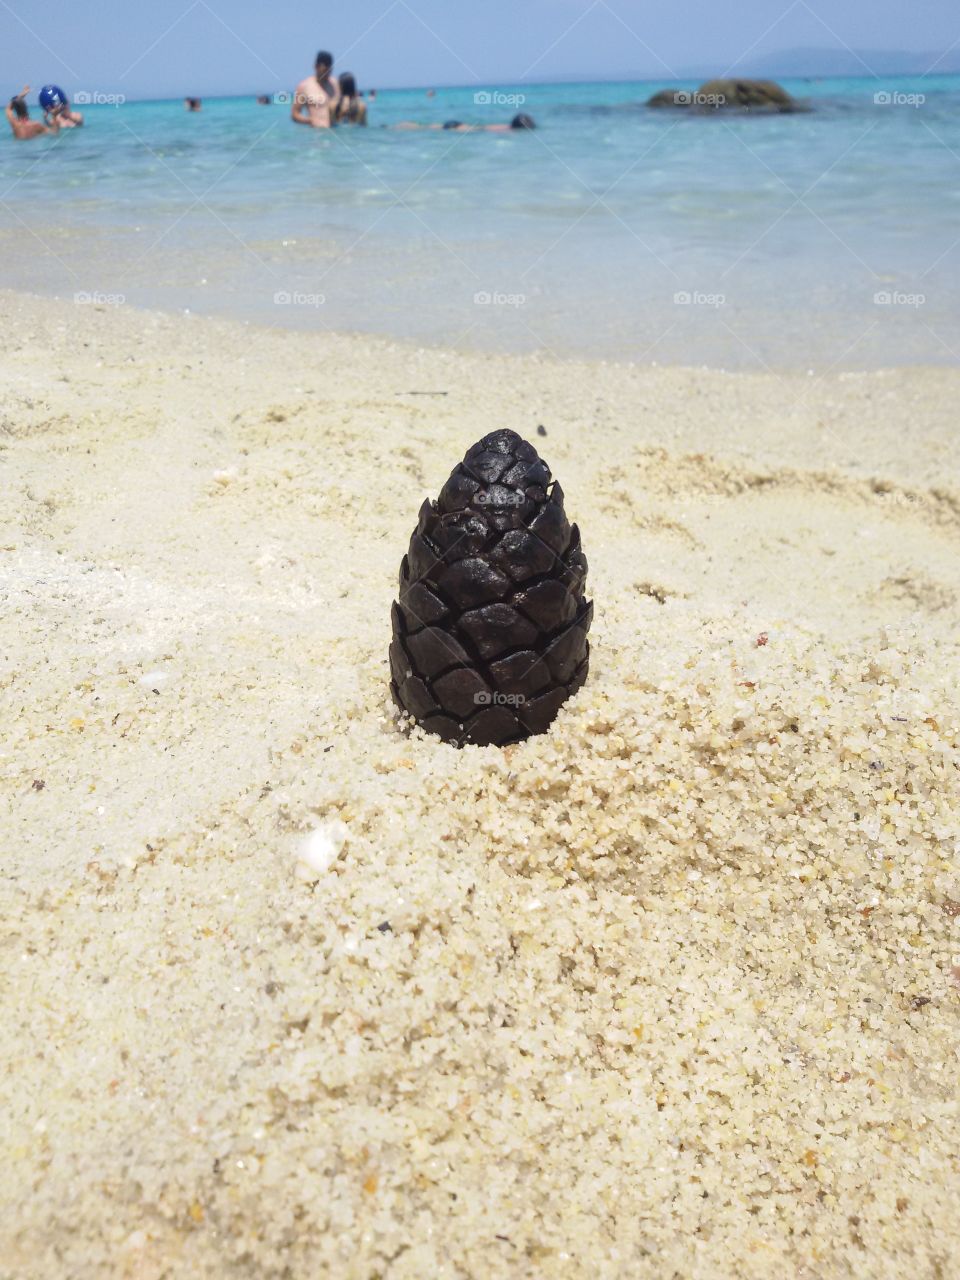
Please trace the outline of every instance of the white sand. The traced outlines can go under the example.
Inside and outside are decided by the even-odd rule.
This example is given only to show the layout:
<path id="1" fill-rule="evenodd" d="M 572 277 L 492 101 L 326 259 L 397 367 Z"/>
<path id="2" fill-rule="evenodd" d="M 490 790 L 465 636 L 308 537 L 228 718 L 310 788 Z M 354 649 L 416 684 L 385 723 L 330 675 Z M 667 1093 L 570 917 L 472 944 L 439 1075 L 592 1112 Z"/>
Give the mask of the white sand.
<path id="1" fill-rule="evenodd" d="M 5 294 L 0 429 L 0 779 L 4 942 L 0 1273 L 5 1277 L 709 1277 L 960 1276 L 958 1033 L 960 1029 L 960 492 L 956 414 L 960 374 L 945 370 L 782 378 L 475 357 L 54 304 Z M 398 729 L 385 686 L 390 600 L 416 512 L 475 438 L 506 425 L 533 440 L 561 482 L 584 539 L 596 612 L 590 681 L 547 735 L 510 749 L 455 749 Z"/>

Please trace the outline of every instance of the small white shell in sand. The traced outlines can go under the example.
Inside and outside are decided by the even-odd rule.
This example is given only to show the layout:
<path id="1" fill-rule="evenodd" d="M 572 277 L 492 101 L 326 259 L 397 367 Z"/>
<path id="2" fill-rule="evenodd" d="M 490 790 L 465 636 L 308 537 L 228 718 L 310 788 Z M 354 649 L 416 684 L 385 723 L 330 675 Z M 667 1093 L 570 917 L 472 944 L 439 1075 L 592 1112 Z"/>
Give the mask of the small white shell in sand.
<path id="1" fill-rule="evenodd" d="M 169 681 L 171 675 L 167 672 L 162 670 L 152 670 L 141 675 L 138 680 L 138 684 L 149 688 L 158 687 Z"/>
<path id="2" fill-rule="evenodd" d="M 346 824 L 338 819 L 332 819 L 319 824 L 299 846 L 297 852 L 297 873 L 301 878 L 313 882 L 320 878 L 333 864 L 341 853 L 349 833 Z"/>

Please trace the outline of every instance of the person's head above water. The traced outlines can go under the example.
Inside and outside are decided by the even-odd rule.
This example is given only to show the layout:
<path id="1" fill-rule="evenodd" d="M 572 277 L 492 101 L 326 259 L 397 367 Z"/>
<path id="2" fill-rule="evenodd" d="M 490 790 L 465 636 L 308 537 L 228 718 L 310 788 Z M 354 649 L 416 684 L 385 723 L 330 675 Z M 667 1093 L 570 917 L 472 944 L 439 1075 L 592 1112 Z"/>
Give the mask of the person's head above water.
<path id="1" fill-rule="evenodd" d="M 43 86 L 38 95 L 39 105 L 45 111 L 51 111 L 67 106 L 66 96 L 59 86 L 51 84 Z"/>
<path id="2" fill-rule="evenodd" d="M 357 89 L 355 77 L 352 73 L 344 72 L 339 75 L 339 80 L 341 95 L 345 98 L 357 97 Z"/>
<path id="3" fill-rule="evenodd" d="M 323 79 L 329 74 L 333 67 L 334 63 L 333 55 L 327 51 L 320 50 L 317 54 L 315 62 L 315 66 L 318 79 Z"/>
<path id="4" fill-rule="evenodd" d="M 15 96 L 10 99 L 10 107 L 18 120 L 24 120 L 28 119 L 28 107 L 23 97 Z"/>
<path id="5" fill-rule="evenodd" d="M 535 129 L 535 123 L 532 117 L 527 114 L 520 113 L 513 118 L 510 124 L 511 129 Z"/>

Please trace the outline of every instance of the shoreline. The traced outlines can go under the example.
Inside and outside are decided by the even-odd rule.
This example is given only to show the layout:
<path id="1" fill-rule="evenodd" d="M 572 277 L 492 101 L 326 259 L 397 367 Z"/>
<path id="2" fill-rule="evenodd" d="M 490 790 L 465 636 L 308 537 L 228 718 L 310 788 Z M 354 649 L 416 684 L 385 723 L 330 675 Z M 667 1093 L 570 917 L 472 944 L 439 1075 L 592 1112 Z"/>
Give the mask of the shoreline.
<path id="1" fill-rule="evenodd" d="M 952 358 L 941 362 L 907 360 L 893 363 L 845 364 L 842 356 L 824 365 L 798 358 L 795 363 L 780 365 L 760 361 L 750 364 L 670 361 L 571 351 L 556 351 L 547 346 L 516 351 L 494 347 L 461 346 L 437 340 L 345 327 L 268 324 L 263 317 L 247 317 L 226 311 L 206 310 L 130 302 L 125 295 L 104 295 L 108 298 L 121 297 L 121 302 L 105 301 L 75 302 L 73 296 L 50 292 L 41 292 L 0 284 L 0 301 L 16 307 L 17 299 L 64 308 L 64 314 L 74 315 L 81 323 L 88 312 L 127 314 L 133 313 L 146 320 L 163 318 L 172 321 L 234 327 L 257 336 L 277 332 L 309 338 L 369 344 L 391 350 L 404 350 L 418 354 L 429 352 L 441 357 L 455 356 L 467 360 L 499 360 L 600 368 L 728 377 L 753 377 L 822 383 L 830 379 L 895 375 L 950 374 L 960 367 Z M 79 290 L 80 294 L 95 297 L 90 291 Z"/>
<path id="2" fill-rule="evenodd" d="M 0 840 L 8 853 L 0 900 L 9 938 L 0 1101 L 11 1135 L 0 1187 L 3 1254 L 19 1276 L 293 1275 L 660 1278 L 947 1274 L 958 1249 L 955 1048 L 960 1022 L 960 450 L 955 411 L 960 371 L 944 367 L 832 373 L 820 378 L 461 353 L 347 335 L 306 335 L 196 316 L 71 306 L 3 290 L 0 533 Z M 398 726 L 386 688 L 390 603 L 417 510 L 476 438 L 501 425 L 523 433 L 546 459 L 581 530 L 595 608 L 590 677 L 547 734 L 510 748 L 453 748 Z"/>

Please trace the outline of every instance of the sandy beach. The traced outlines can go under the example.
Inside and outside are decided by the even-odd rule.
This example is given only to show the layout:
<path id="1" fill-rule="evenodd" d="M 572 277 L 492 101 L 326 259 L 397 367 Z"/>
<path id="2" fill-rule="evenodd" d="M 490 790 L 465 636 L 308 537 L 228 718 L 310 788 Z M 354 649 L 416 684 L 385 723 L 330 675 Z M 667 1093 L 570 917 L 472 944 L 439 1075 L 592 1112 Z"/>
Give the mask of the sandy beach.
<path id="1" fill-rule="evenodd" d="M 375 339 L 259 329 L 225 321 L 61 303 L 5 292 L 0 419 L 0 801 L 4 937 L 0 1277 L 175 1277 L 801 1277 L 960 1277 L 960 1061 L 960 446 L 956 368 L 760 375 L 457 353 Z M 495 427 L 511 427 L 538 446 L 581 529 L 595 608 L 589 681 L 545 735 L 510 748 L 452 748 L 400 725 L 386 686 L 390 604 L 416 513 L 474 441 Z"/>

